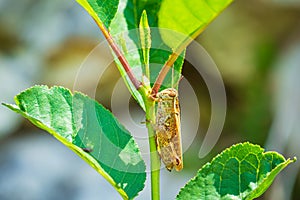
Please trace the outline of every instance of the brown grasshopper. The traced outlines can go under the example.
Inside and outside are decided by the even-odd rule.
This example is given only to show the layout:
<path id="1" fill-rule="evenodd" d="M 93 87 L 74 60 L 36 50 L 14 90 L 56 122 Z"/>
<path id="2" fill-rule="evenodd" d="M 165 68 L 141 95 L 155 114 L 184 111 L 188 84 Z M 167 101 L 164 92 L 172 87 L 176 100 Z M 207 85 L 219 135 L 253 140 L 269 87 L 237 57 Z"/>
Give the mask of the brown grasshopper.
<path id="1" fill-rule="evenodd" d="M 157 103 L 156 126 L 156 140 L 158 152 L 163 162 L 168 170 L 171 171 L 174 167 L 178 172 L 183 168 L 182 151 L 181 139 L 180 126 L 180 110 L 179 106 L 178 93 L 176 89 L 172 88 L 168 88 L 156 94 L 158 105 Z"/>

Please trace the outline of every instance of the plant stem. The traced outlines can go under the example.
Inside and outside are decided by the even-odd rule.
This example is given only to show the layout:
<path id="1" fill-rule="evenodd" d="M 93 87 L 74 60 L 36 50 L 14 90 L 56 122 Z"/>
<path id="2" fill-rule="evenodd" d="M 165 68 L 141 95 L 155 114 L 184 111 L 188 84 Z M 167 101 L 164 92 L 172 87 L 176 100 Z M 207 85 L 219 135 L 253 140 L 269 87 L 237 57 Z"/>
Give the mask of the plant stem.
<path id="1" fill-rule="evenodd" d="M 127 74 L 132 83 L 137 90 L 142 86 L 142 84 L 133 74 L 129 64 L 123 54 L 118 47 L 114 41 L 112 37 L 106 28 L 106 27 L 99 23 L 98 23 L 96 19 L 95 21 L 106 39 L 117 57 Z"/>
<path id="2" fill-rule="evenodd" d="M 155 132 L 153 128 L 153 124 L 149 122 L 148 121 L 147 125 L 149 140 L 150 151 L 151 169 L 151 188 L 152 200 L 159 200 L 160 198 L 160 158 L 158 154 L 156 145 L 155 136 Z M 149 110 L 148 114 L 153 116 L 148 118 L 146 118 L 151 120 L 155 119 L 155 114 L 153 115 L 151 110 L 153 110 L 151 106 L 150 112 Z"/>
<path id="3" fill-rule="evenodd" d="M 184 50 L 191 41 L 192 41 L 191 38 L 187 37 L 182 43 L 169 57 L 167 61 L 164 65 L 159 74 L 152 88 L 152 92 L 151 93 L 152 96 L 156 96 L 160 88 L 160 87 L 164 80 L 168 72 L 179 56 Z"/>
<path id="4" fill-rule="evenodd" d="M 142 88 L 146 90 L 140 90 L 143 94 L 146 110 L 146 124 L 148 131 L 148 135 L 150 150 L 151 173 L 151 190 L 152 200 L 159 200 L 160 198 L 160 158 L 158 154 L 157 149 L 155 137 L 154 123 L 155 121 L 155 101 L 151 98 L 150 94 L 151 88 L 148 89 Z"/>
<path id="5" fill-rule="evenodd" d="M 155 96 L 158 92 L 160 87 L 168 72 L 176 60 L 178 58 L 179 54 L 175 52 L 173 52 L 170 56 L 169 58 L 161 70 L 153 86 L 152 91 L 152 95 Z"/>

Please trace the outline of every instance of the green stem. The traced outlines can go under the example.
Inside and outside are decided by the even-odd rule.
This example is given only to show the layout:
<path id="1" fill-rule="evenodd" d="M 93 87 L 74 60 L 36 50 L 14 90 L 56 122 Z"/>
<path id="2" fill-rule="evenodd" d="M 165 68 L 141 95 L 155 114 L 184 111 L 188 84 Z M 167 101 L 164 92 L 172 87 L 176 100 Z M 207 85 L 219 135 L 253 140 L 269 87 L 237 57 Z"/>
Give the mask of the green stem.
<path id="1" fill-rule="evenodd" d="M 142 91 L 143 95 L 146 109 L 146 125 L 148 130 L 148 134 L 150 150 L 151 173 L 151 188 L 152 200 L 159 200 L 160 198 L 160 158 L 157 149 L 155 137 L 154 122 L 155 124 L 155 101 L 151 98 L 150 94 L 151 88 L 147 89 L 143 87 Z"/>

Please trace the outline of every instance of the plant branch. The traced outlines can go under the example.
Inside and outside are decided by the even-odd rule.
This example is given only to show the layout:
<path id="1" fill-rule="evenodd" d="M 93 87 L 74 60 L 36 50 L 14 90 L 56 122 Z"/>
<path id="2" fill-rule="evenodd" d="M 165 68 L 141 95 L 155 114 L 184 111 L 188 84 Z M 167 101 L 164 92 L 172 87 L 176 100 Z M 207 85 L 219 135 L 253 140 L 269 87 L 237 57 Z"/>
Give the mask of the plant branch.
<path id="1" fill-rule="evenodd" d="M 106 39 L 120 62 L 127 74 L 132 83 L 137 90 L 142 86 L 142 83 L 136 78 L 132 72 L 132 71 L 129 64 L 124 56 L 114 41 L 112 37 L 106 28 L 106 27 L 99 23 L 95 20 L 96 23 L 100 29 Z"/>

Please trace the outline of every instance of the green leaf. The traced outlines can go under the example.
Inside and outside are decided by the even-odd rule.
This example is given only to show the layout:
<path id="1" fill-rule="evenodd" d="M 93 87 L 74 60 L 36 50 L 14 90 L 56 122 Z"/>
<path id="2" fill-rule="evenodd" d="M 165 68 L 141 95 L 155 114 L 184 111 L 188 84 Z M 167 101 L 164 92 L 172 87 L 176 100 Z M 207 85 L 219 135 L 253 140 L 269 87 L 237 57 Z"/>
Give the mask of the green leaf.
<path id="1" fill-rule="evenodd" d="M 134 42 L 139 50 L 140 58 L 142 61 L 142 53 L 140 43 L 140 39 L 138 30 L 139 28 L 139 24 L 143 11 L 146 11 L 149 25 L 151 32 L 151 38 L 150 61 L 149 59 L 150 67 L 150 82 L 152 87 L 159 73 L 163 66 L 169 58 L 173 51 L 170 47 L 165 44 L 161 37 L 158 24 L 159 18 L 158 14 L 160 10 L 160 7 L 163 1 L 162 0 L 142 1 L 131 0 L 127 0 L 127 4 L 122 11 L 124 20 L 129 31 L 129 35 L 130 39 Z M 171 70 L 168 74 L 164 81 L 160 90 L 171 87 L 178 88 L 178 84 L 175 84 L 180 80 L 182 67 L 184 59 L 185 51 L 183 51 L 176 61 L 173 66 L 173 71 Z M 123 27 L 119 27 L 118 32 L 124 31 Z M 115 23 L 119 24 L 118 19 Z M 113 20 L 112 24 L 115 22 Z"/>
<path id="2" fill-rule="evenodd" d="M 117 11 L 119 0 L 105 0 L 107 1 L 101 0 L 76 0 L 81 6 L 87 10 L 87 11 L 94 19 L 98 24 L 106 27 L 107 28 L 108 28 Z"/>
<path id="3" fill-rule="evenodd" d="M 12 110 L 22 115 L 38 127 L 47 131 L 65 145 L 76 153 L 105 178 L 120 194 L 125 199 L 131 199 L 137 195 L 144 187 L 144 183 L 146 178 L 145 165 L 136 143 L 130 134 L 107 109 L 92 99 L 76 91 L 73 96 L 70 91 L 61 87 L 53 87 L 49 89 L 47 86 L 34 86 L 17 95 L 15 98 L 16 105 L 3 104 Z"/>
<path id="4" fill-rule="evenodd" d="M 117 45 L 121 48 L 135 75 L 142 83 L 143 81 L 144 70 L 142 68 L 144 60 L 143 55 L 143 49 L 141 45 L 142 38 L 140 36 L 140 21 L 144 10 L 147 13 L 148 23 L 151 33 L 151 46 L 149 58 L 150 80 L 151 86 L 155 81 L 159 72 L 172 53 L 172 49 L 165 44 L 161 39 L 158 27 L 158 18 L 157 14 L 160 8 L 161 0 L 143 1 L 125 0 L 120 3 L 117 13 L 110 26 L 110 32 L 114 39 Z M 173 87 L 177 88 L 177 83 L 181 76 L 181 71 L 184 59 L 184 51 L 174 64 L 174 70 L 169 72 L 162 86 L 161 90 L 169 87 Z M 133 95 L 140 105 L 144 108 L 143 98 L 141 98 L 139 94 L 134 94 L 134 89 L 131 85 L 127 83 Z M 117 63 L 121 72 L 122 76 L 126 78 L 126 73 L 120 66 L 120 64 L 117 60 Z M 128 82 L 127 78 L 126 82 Z"/>
<path id="5" fill-rule="evenodd" d="M 189 38 L 193 39 L 199 35 L 207 26 L 214 19 L 234 0 L 191 0 L 187 1 L 183 0 L 163 0 L 161 4 L 158 16 L 159 19 L 158 24 L 161 29 L 161 35 L 163 40 L 167 45 L 173 49 L 177 49 L 183 45 L 186 47 L 191 41 Z M 170 31 L 165 31 L 164 29 L 173 31 L 173 34 L 170 34 Z"/>
<path id="6" fill-rule="evenodd" d="M 136 77 L 141 79 L 142 75 L 139 70 L 141 67 L 141 59 L 137 48 L 128 39 L 123 36 L 124 31 L 128 30 L 126 23 L 124 23 L 125 20 L 122 15 L 122 5 L 125 3 L 123 2 L 119 4 L 119 0 L 108 1 L 98 0 L 76 0 L 92 17 L 94 19 L 104 35 L 108 36 L 112 36 L 114 42 L 122 51 L 122 52 L 129 64 Z M 113 53 L 114 58 L 118 68 L 128 88 L 132 95 L 145 111 L 145 107 L 142 96 L 140 94 L 136 89 L 127 75 L 125 70 L 122 66 L 115 54 Z M 129 50 L 128 52 L 127 46 L 129 46 Z M 116 23 L 112 23 L 113 20 Z"/>
<path id="7" fill-rule="evenodd" d="M 157 77 L 163 66 L 174 52 L 181 53 L 174 64 L 172 69 L 168 73 L 162 84 L 161 90 L 172 87 L 177 88 L 181 76 L 181 72 L 185 54 L 185 49 L 190 41 L 189 38 L 194 38 L 199 35 L 210 22 L 224 9 L 233 1 L 231 0 L 193 0 L 189 1 L 177 0 L 156 0 L 146 1 L 128 0 L 114 1 L 114 3 L 106 3 L 109 1 L 100 1 L 105 3 L 99 4 L 100 0 L 77 0 L 90 14 L 101 28 L 101 23 L 106 26 L 106 30 L 100 29 L 106 34 L 108 29 L 113 38 L 114 42 L 120 49 L 122 53 L 128 62 L 135 76 L 140 82 L 144 82 L 144 74 L 149 80 L 152 87 Z M 149 57 L 149 72 L 143 68 L 145 52 L 140 43 L 146 38 L 141 38 L 139 27 L 143 10 L 147 12 L 148 23 L 151 30 L 151 47 Z M 145 106 L 141 95 L 132 84 L 120 62 L 116 56 L 115 58 L 117 65 L 125 82 L 131 93 L 145 111 Z M 101 22 L 107 19 L 103 13 L 107 13 L 108 23 Z M 111 5 L 118 5 L 117 13 L 115 8 Z M 180 35 L 176 34 L 178 31 Z"/>
<path id="8" fill-rule="evenodd" d="M 209 163 L 205 164 L 198 172 L 196 176 L 191 180 L 182 188 L 177 197 L 178 200 L 195 199 L 199 200 L 204 199 L 243 199 L 250 200 L 261 196 L 271 184 L 278 173 L 291 163 L 296 161 L 296 157 L 292 160 L 288 159 L 287 160 L 281 155 L 276 152 L 266 152 L 260 147 L 246 142 L 246 143 L 234 145 L 227 149 L 217 156 Z"/>
<path id="9" fill-rule="evenodd" d="M 146 1 L 126 0 L 122 0 L 119 4 L 119 1 L 112 1 L 115 3 L 109 3 L 109 1 L 91 0 L 77 0 L 77 2 L 83 6 L 94 19 L 104 34 L 108 34 L 107 29 L 115 42 L 120 49 L 128 62 L 136 78 L 142 82 L 144 81 L 145 70 L 142 69 L 144 61 L 143 51 L 141 45 L 141 40 L 139 30 L 140 21 L 143 11 L 146 10 L 152 35 L 152 47 L 150 50 L 149 60 L 150 76 L 149 80 L 152 86 L 157 77 L 159 72 L 172 53 L 172 49 L 163 42 L 160 36 L 158 28 L 158 18 L 157 14 L 160 8 L 161 0 Z M 178 87 L 177 83 L 181 76 L 181 72 L 185 53 L 184 51 L 174 64 L 174 70 L 169 72 L 160 90 L 170 87 Z M 119 70 L 129 90 L 133 96 L 145 111 L 145 106 L 141 95 L 132 84 L 120 62 L 115 55 L 115 60 Z M 116 5 L 118 5 L 117 11 L 116 9 Z"/>

